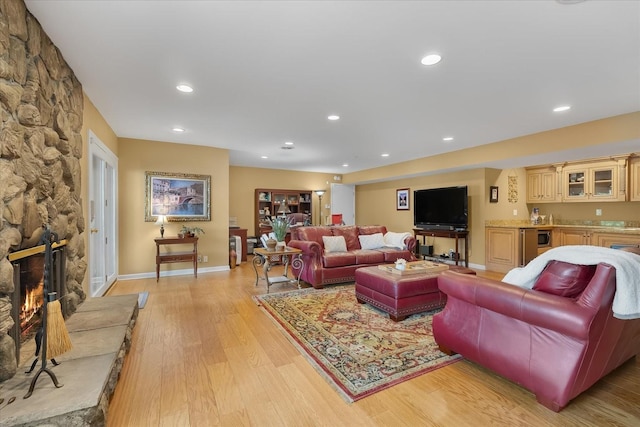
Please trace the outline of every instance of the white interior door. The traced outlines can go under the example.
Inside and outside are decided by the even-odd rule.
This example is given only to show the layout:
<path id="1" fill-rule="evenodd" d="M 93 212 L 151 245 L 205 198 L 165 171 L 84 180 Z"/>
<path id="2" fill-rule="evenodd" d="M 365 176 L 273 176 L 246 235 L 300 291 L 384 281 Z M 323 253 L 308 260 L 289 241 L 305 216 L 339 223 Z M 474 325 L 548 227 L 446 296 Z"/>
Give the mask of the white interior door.
<path id="1" fill-rule="evenodd" d="M 106 292 L 116 279 L 117 275 L 117 219 L 116 215 L 117 209 L 117 157 L 89 130 L 90 171 L 89 176 L 90 201 L 89 206 L 90 229 L 89 248 L 90 293 L 91 297 L 102 296 Z"/>
<path id="2" fill-rule="evenodd" d="M 345 225 L 355 225 L 355 185 L 341 184 L 335 184 L 331 183 L 331 214 L 342 214 L 342 218 Z"/>

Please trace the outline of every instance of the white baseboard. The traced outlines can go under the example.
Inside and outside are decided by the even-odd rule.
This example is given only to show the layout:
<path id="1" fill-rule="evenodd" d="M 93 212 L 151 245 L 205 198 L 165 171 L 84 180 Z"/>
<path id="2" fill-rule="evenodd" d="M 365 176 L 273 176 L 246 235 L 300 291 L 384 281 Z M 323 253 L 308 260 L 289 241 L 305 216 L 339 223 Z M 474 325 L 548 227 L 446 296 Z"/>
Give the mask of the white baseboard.
<path id="1" fill-rule="evenodd" d="M 117 280 L 130 280 L 152 278 L 156 277 L 155 271 L 151 272 L 137 273 L 135 274 L 119 275 Z M 188 269 L 184 269 L 167 271 L 160 271 L 160 277 L 180 276 L 187 275 L 193 275 L 193 269 L 192 268 Z M 222 266 L 208 267 L 202 268 L 198 268 L 198 273 L 220 272 L 225 271 L 229 271 L 230 267 L 227 265 Z"/>

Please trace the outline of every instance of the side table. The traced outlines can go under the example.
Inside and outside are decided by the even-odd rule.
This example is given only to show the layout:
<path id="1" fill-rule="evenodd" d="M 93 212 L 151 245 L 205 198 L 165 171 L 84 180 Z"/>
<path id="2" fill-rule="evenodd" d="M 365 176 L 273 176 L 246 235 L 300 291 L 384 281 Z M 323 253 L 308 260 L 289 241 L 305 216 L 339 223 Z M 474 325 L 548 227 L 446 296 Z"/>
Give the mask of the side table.
<path id="1" fill-rule="evenodd" d="M 198 237 L 187 237 L 183 238 L 175 237 L 169 237 L 165 238 L 154 238 L 156 246 L 156 275 L 157 281 L 159 281 L 160 271 L 160 264 L 166 263 L 185 262 L 192 262 L 195 276 L 197 279 L 197 247 Z M 193 245 L 193 250 L 190 251 L 170 252 L 161 253 L 161 246 L 166 245 L 180 245 L 189 244 Z"/>
<path id="2" fill-rule="evenodd" d="M 265 280 L 267 285 L 267 293 L 269 293 L 270 286 L 277 283 L 286 283 L 297 284 L 298 289 L 300 289 L 300 274 L 295 278 L 288 277 L 289 264 L 301 273 L 303 269 L 304 263 L 301 256 L 302 250 L 295 248 L 285 247 L 284 250 L 269 251 L 263 248 L 258 248 L 254 249 L 254 255 L 252 263 L 256 274 L 256 287 L 261 279 Z M 272 267 L 272 258 L 279 257 L 283 258 L 284 264 L 284 274 L 281 276 L 269 277 L 269 273 Z M 262 267 L 264 277 L 260 276 L 258 267 Z"/>

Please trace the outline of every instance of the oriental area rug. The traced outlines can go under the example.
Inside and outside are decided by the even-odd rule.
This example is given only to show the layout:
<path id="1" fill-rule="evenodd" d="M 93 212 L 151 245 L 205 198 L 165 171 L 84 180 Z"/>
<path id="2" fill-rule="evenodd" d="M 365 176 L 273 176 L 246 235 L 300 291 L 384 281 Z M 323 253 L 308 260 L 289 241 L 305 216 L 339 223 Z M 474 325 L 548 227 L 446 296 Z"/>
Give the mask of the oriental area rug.
<path id="1" fill-rule="evenodd" d="M 317 290 L 313 288 L 258 296 L 254 297 L 257 302 L 316 369 L 347 402 L 352 402 L 405 381 L 459 360 L 459 355 L 449 356 L 439 351 L 432 334 L 432 317 L 438 310 L 413 315 L 400 322 L 390 320 L 387 314 L 367 304 L 359 304 L 355 299 L 354 284 Z"/>

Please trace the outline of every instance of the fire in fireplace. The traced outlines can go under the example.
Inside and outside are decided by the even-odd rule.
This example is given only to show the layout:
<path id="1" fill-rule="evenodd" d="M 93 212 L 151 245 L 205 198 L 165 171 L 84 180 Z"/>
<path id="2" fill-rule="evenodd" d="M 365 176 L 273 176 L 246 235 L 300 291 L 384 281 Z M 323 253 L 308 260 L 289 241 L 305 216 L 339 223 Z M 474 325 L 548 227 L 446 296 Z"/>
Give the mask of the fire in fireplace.
<path id="1" fill-rule="evenodd" d="M 42 307 L 44 303 L 44 255 L 38 254 L 23 259 L 20 265 L 20 310 L 19 314 L 20 332 L 20 344 L 22 345 L 36 333 L 42 321 Z"/>
<path id="2" fill-rule="evenodd" d="M 16 359 L 20 362 L 20 347 L 28 340 L 34 337 L 42 323 L 42 308 L 45 300 L 44 291 L 44 267 L 45 259 L 43 245 L 10 254 L 8 259 L 12 262 L 14 269 L 14 291 L 12 297 L 12 315 L 14 322 L 14 327 L 8 333 L 13 337 L 16 347 Z M 56 244 L 53 250 L 53 263 L 51 275 L 51 281 L 52 289 L 48 289 L 48 292 L 56 292 L 60 297 L 64 312 L 66 312 L 66 307 L 64 295 L 66 295 L 65 276 L 65 259 L 64 248 L 67 242 L 63 240 L 60 244 Z"/>

